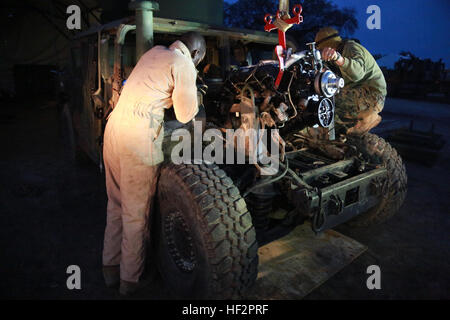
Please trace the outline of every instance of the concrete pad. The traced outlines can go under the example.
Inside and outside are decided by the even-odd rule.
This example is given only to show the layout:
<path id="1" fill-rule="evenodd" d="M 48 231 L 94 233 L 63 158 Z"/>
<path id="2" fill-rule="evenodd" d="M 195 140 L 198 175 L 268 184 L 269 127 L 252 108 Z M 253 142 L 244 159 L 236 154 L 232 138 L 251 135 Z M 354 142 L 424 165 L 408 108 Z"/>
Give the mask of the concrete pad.
<path id="1" fill-rule="evenodd" d="M 301 299 L 322 284 L 364 252 L 368 248 L 356 241 L 333 230 L 328 230 L 316 236 L 312 230 L 310 224 L 305 223 L 286 236 L 280 239 L 259 248 L 259 271 L 257 280 L 247 298 L 260 300 L 293 299 Z"/>

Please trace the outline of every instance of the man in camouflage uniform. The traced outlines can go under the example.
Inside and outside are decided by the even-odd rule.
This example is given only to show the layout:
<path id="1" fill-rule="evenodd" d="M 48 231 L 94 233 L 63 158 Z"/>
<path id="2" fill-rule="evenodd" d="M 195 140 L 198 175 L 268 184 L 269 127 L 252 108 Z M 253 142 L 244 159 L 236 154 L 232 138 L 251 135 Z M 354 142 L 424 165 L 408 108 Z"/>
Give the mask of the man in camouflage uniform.
<path id="1" fill-rule="evenodd" d="M 328 27 L 320 30 L 317 34 L 315 40 L 318 49 L 321 50 L 323 60 L 335 64 L 330 67 L 337 70 L 345 81 L 345 86 L 335 98 L 336 106 L 336 128 L 338 133 L 357 134 L 364 134 L 380 123 L 381 117 L 377 114 L 383 110 L 386 94 L 386 83 L 382 72 L 372 55 L 361 45 L 355 41 L 351 40 L 343 40 L 335 29 Z"/>

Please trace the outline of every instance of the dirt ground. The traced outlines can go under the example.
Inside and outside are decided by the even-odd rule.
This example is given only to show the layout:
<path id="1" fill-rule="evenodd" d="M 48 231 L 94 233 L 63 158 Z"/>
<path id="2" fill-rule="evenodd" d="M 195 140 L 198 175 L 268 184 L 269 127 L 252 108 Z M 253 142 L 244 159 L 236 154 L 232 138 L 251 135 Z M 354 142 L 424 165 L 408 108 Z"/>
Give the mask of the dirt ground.
<path id="1" fill-rule="evenodd" d="M 96 166 L 89 164 L 78 167 L 69 165 L 63 161 L 59 151 L 56 108 L 44 102 L 23 104 L 1 104 L 0 109 L 0 130 L 2 138 L 0 164 L 0 288 L 0 298 L 79 299 L 118 299 L 116 290 L 104 288 L 101 272 L 101 255 L 105 216 L 106 199 L 103 177 Z M 305 299 L 437 299 L 450 298 L 450 147 L 447 143 L 435 166 L 427 167 L 417 163 L 407 162 L 409 188 L 406 200 L 398 215 L 384 224 L 363 229 L 353 229 L 343 226 L 335 229 L 369 247 L 366 252 L 320 287 L 308 295 Z M 448 141 L 450 137 L 450 105 L 393 99 L 388 99 L 383 116 L 383 125 L 407 123 L 412 117 L 425 126 L 434 121 L 437 133 L 443 133 Z M 77 265 L 81 267 L 82 290 L 68 290 L 66 286 L 66 268 L 70 265 Z M 381 290 L 368 290 L 366 286 L 366 268 L 373 263 L 381 267 Z M 137 298 L 162 299 L 168 297 L 168 293 L 161 290 L 160 282 L 156 281 L 152 289 Z"/>

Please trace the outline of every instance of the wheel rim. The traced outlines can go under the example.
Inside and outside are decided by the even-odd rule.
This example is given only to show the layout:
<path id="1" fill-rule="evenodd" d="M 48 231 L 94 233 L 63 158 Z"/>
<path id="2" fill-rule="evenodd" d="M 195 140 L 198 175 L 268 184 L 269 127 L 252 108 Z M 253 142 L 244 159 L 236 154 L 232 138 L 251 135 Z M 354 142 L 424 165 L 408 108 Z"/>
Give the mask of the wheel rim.
<path id="1" fill-rule="evenodd" d="M 169 253 L 175 264 L 179 270 L 185 273 L 191 273 L 195 268 L 197 264 L 196 254 L 195 253 L 193 239 L 189 228 L 185 221 L 181 212 L 175 211 L 167 214 L 164 220 L 164 239 L 167 245 Z"/>

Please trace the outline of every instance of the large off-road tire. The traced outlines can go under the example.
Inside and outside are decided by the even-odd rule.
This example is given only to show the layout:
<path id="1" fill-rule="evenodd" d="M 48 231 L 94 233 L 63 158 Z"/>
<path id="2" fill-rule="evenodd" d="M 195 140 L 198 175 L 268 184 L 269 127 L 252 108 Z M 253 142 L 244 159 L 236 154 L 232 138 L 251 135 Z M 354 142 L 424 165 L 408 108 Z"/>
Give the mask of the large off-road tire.
<path id="1" fill-rule="evenodd" d="M 251 217 L 245 202 L 229 177 L 215 165 L 175 165 L 170 163 L 162 166 L 158 186 L 158 202 L 159 212 L 156 221 L 157 236 L 156 246 L 159 269 L 164 283 L 173 295 L 178 298 L 213 299 L 241 298 L 256 279 L 258 261 L 256 236 Z"/>
<path id="2" fill-rule="evenodd" d="M 382 195 L 382 199 L 378 205 L 366 212 L 361 214 L 348 223 L 352 226 L 367 226 L 380 223 L 385 221 L 391 217 L 399 210 L 405 199 L 407 191 L 407 176 L 405 167 L 400 156 L 392 146 L 382 138 L 374 134 L 368 133 L 362 136 L 348 136 L 348 142 L 356 147 L 366 161 L 370 163 L 383 166 L 387 169 L 388 179 L 386 188 L 386 192 Z"/>

